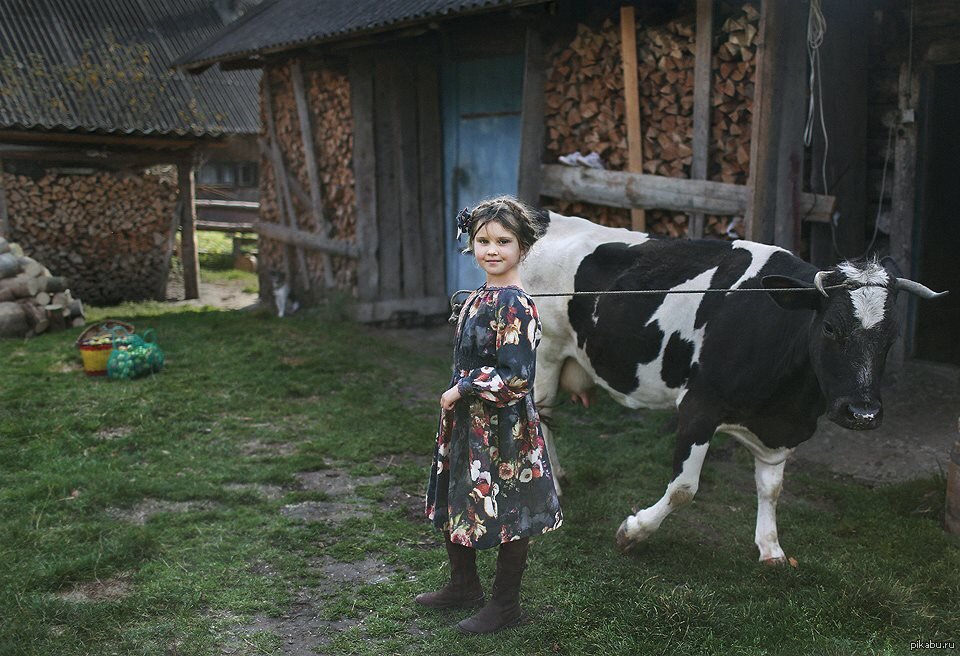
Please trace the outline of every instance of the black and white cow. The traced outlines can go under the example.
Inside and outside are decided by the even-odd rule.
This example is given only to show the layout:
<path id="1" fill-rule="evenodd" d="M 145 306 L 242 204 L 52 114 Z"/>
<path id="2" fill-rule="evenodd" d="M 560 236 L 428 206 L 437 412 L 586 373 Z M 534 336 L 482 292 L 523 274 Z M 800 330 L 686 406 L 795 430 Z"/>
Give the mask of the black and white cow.
<path id="1" fill-rule="evenodd" d="M 619 548 L 626 549 L 650 536 L 672 511 L 690 502 L 697 492 L 700 473 L 711 438 L 718 430 L 733 436 L 754 454 L 758 505 L 755 539 L 763 562 L 782 562 L 785 557 L 778 540 L 776 510 L 786 460 L 792 449 L 812 436 L 822 413 L 843 427 L 858 430 L 877 428 L 882 418 L 880 380 L 889 347 L 897 335 L 894 306 L 898 288 L 928 298 L 938 295 L 917 283 L 896 277 L 891 264 L 846 262 L 824 273 L 783 249 L 749 241 L 669 240 L 550 213 L 547 232 L 534 246 L 520 269 L 527 291 L 532 294 L 580 291 L 665 289 L 678 290 L 765 288 L 767 293 L 733 293 L 537 297 L 544 335 L 539 348 L 535 400 L 546 416 L 562 390 L 583 399 L 595 385 L 604 388 L 618 402 L 630 408 L 678 408 L 678 424 L 672 479 L 660 501 L 624 519 L 616 535 Z M 549 428 L 544 429 L 555 473 L 561 472 Z"/>

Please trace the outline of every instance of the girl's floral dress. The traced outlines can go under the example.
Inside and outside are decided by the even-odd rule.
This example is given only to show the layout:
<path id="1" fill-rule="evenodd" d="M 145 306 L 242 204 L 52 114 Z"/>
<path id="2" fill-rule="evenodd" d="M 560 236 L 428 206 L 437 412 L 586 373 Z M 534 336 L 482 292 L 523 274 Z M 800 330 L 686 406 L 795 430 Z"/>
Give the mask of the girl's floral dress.
<path id="1" fill-rule="evenodd" d="M 451 533 L 452 542 L 481 549 L 496 546 L 501 543 L 550 531 L 562 525 L 562 515 L 532 393 L 535 371 L 535 349 L 540 340 L 541 330 L 537 310 L 531 298 L 516 286 L 496 288 L 483 286 L 470 295 L 462 308 L 457 328 L 453 375 L 450 386 L 457 385 L 462 395 L 452 411 L 441 411 L 437 441 L 426 501 L 426 513 L 437 528 Z"/>

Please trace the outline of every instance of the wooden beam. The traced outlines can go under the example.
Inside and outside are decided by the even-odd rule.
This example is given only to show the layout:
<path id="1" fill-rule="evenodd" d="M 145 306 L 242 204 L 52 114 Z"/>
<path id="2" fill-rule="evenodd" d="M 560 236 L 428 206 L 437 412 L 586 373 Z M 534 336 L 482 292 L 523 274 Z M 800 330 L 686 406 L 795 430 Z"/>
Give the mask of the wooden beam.
<path id="1" fill-rule="evenodd" d="M 357 267 L 358 296 L 361 301 L 370 301 L 377 297 L 379 281 L 377 213 L 376 155 L 374 133 L 373 65 L 371 53 L 352 54 L 349 63 L 350 94 L 354 129 L 353 142 L 353 165 L 356 201 L 356 238 L 361 251 Z"/>
<path id="2" fill-rule="evenodd" d="M 23 131 L 13 130 L 0 130 L 0 139 L 6 141 L 29 142 L 54 142 L 133 146 L 153 148 L 164 150 L 180 150 L 181 151 L 199 146 L 210 147 L 226 146 L 224 137 L 197 139 L 163 136 L 147 137 L 120 136 L 96 134 L 81 134 L 64 132 Z"/>
<path id="3" fill-rule="evenodd" d="M 518 199 L 534 206 L 540 206 L 540 167 L 544 143 L 545 123 L 544 119 L 545 111 L 545 65 L 542 39 L 538 29 L 527 26 L 525 37 L 524 62 L 522 89 L 521 114 L 521 135 L 518 180 Z"/>
<path id="4" fill-rule="evenodd" d="M 623 65 L 624 88 L 628 154 L 628 172 L 642 173 L 643 156 L 638 81 L 636 35 L 635 10 L 632 5 L 620 8 L 621 50 Z M 641 209 L 631 208 L 631 226 L 633 230 L 646 231 L 645 212 Z"/>
<path id="5" fill-rule="evenodd" d="M 108 150 L 93 148 L 81 148 L 77 146 L 52 146 L 48 147 L 33 145 L 0 145 L 0 157 L 9 160 L 43 161 L 78 166 L 94 166 L 98 168 L 109 168 L 114 170 L 125 167 L 140 166 L 147 166 L 155 164 L 177 164 L 183 156 L 182 151 L 150 151 L 137 153 L 124 151 Z"/>
<path id="6" fill-rule="evenodd" d="M 313 250 L 328 254 L 357 258 L 360 253 L 359 248 L 355 244 L 341 240 L 331 239 L 318 234 L 284 226 L 275 223 L 262 221 L 254 224 L 254 230 L 259 234 L 268 238 L 305 249 Z"/>
<path id="7" fill-rule="evenodd" d="M 253 232 L 254 223 L 250 222 L 224 222 L 197 220 L 197 227 L 198 230 L 234 233 L 243 232 Z"/>
<path id="8" fill-rule="evenodd" d="M 210 199 L 196 199 L 195 204 L 199 207 L 224 209 L 228 209 L 256 213 L 260 210 L 260 204 L 256 201 L 242 201 L 232 200 Z"/>
<path id="9" fill-rule="evenodd" d="M 713 29 L 714 0 L 697 0 L 697 8 L 696 49 L 694 79 L 693 138 L 693 149 L 691 171 L 691 178 L 707 180 L 710 130 L 710 111 Z M 698 239 L 703 237 L 705 214 L 699 212 L 691 214 L 688 232 L 688 237 Z"/>
<path id="10" fill-rule="evenodd" d="M 918 139 L 916 120 L 905 121 L 905 117 L 916 114 L 920 96 L 919 76 L 907 62 L 900 66 L 898 89 L 898 124 L 895 128 L 894 174 L 890 223 L 890 255 L 904 276 L 915 276 L 913 245 L 915 217 L 916 186 Z M 899 367 L 907 357 L 912 356 L 915 349 L 913 325 L 909 320 L 915 311 L 916 302 L 912 295 L 902 294 L 898 306 L 898 314 L 904 339 L 894 340 L 888 360 L 893 367 Z"/>
<path id="11" fill-rule="evenodd" d="M 277 136 L 273 108 L 273 96 L 269 76 L 264 76 L 263 88 L 267 129 L 270 146 L 272 167 L 274 171 L 274 181 L 277 187 L 277 204 L 280 214 L 281 222 L 294 230 L 298 230 L 298 222 L 296 218 L 296 211 L 291 197 L 287 174 Z M 305 254 L 302 248 L 294 248 L 297 260 L 301 283 L 304 291 L 310 291 L 310 281 Z M 289 255 L 286 255 L 285 265 L 288 283 L 292 283 L 290 268 Z"/>
<path id="12" fill-rule="evenodd" d="M 640 208 L 727 215 L 742 215 L 746 209 L 749 190 L 747 186 L 702 180 L 696 180 L 557 165 L 543 165 L 543 195 L 564 200 L 580 201 L 621 208 Z M 807 221 L 828 221 L 835 202 L 834 197 L 804 193 L 800 197 L 800 211 Z"/>
<path id="13" fill-rule="evenodd" d="M 185 299 L 199 299 L 199 267 L 196 237 L 195 179 L 194 166 L 196 161 L 192 158 L 181 160 L 178 166 L 178 182 L 179 196 L 182 201 L 180 223 L 181 247 L 180 251 L 183 268 Z"/>
<path id="14" fill-rule="evenodd" d="M 325 236 L 330 236 L 330 227 L 326 219 L 323 208 L 322 190 L 320 182 L 319 168 L 317 164 L 311 121 L 311 116 L 304 88 L 304 73 L 299 59 L 293 59 L 290 64 L 290 70 L 296 103 L 305 162 L 309 183 L 311 213 L 315 222 L 321 233 Z M 332 288 L 336 284 L 329 256 L 323 255 L 322 262 L 324 277 L 324 281 L 327 288 Z"/>
<path id="15" fill-rule="evenodd" d="M 806 29 L 809 5 L 801 2 L 762 2 L 757 47 L 757 78 L 754 96 L 750 160 L 749 199 L 745 218 L 748 238 L 760 242 L 776 244 L 793 251 L 799 247 L 800 229 L 802 217 L 799 199 L 803 170 L 803 131 L 806 109 Z"/>

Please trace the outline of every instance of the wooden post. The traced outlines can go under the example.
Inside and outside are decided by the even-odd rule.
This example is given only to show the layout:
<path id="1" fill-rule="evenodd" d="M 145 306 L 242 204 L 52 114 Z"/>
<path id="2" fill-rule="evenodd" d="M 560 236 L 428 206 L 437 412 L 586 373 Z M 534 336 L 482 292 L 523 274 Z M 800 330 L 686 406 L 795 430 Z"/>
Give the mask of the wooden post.
<path id="1" fill-rule="evenodd" d="M 3 163 L 0 159 L 0 237 L 10 237 L 10 227 L 8 211 L 6 200 L 5 186 L 3 180 Z"/>
<path id="2" fill-rule="evenodd" d="M 263 76 L 263 90 L 268 137 L 277 196 L 277 204 L 281 223 L 294 229 L 299 229 L 295 208 L 293 204 L 286 170 L 278 142 L 273 110 L 273 99 L 271 87 L 271 81 L 268 75 Z M 309 291 L 310 287 L 309 271 L 307 265 L 305 254 L 302 248 L 295 247 L 302 287 L 304 291 Z M 289 284 L 293 284 L 290 268 L 289 255 L 285 255 L 286 279 Z"/>
<path id="3" fill-rule="evenodd" d="M 532 27 L 526 27 L 521 113 L 521 141 L 518 176 L 518 197 L 523 201 L 534 206 L 540 206 L 540 169 L 544 139 L 545 83 L 545 67 L 542 40 L 539 31 Z"/>
<path id="4" fill-rule="evenodd" d="M 330 227 L 326 219 L 323 209 L 322 191 L 313 138 L 310 112 L 304 88 L 304 75 L 299 58 L 291 61 L 291 75 L 296 103 L 306 166 L 309 182 L 312 215 L 323 237 L 330 237 Z M 329 288 L 336 286 L 329 256 L 323 253 L 322 258 L 325 285 Z"/>
<path id="5" fill-rule="evenodd" d="M 166 249 L 156 292 L 156 296 L 158 300 L 166 300 L 166 294 L 169 277 L 169 273 L 172 259 L 176 251 L 176 240 L 183 210 L 184 200 L 181 196 L 177 198 L 172 216 L 169 220 L 169 230 Z"/>
<path id="6" fill-rule="evenodd" d="M 800 205 L 800 187 L 803 171 L 803 129 L 806 110 L 806 56 L 805 45 L 808 4 L 801 2 L 768 2 L 762 2 L 757 51 L 757 78 L 754 97 L 751 142 L 748 205 L 745 219 L 748 239 L 779 245 L 794 252 L 798 248 L 801 224 Z"/>
<path id="7" fill-rule="evenodd" d="M 694 80 L 693 137 L 693 150 L 691 172 L 691 179 L 707 179 L 710 129 L 710 107 L 714 0 L 697 0 L 696 54 Z M 695 212 L 691 217 L 688 233 L 688 238 L 699 239 L 703 237 L 705 214 Z"/>
<path id="8" fill-rule="evenodd" d="M 633 6 L 625 6 L 620 9 L 621 45 L 623 64 L 626 121 L 627 125 L 628 171 L 642 174 L 643 160 L 639 94 L 638 85 L 635 10 Z M 646 231 L 645 211 L 641 209 L 631 209 L 631 226 L 633 230 Z"/>
<path id="9" fill-rule="evenodd" d="M 890 226 L 890 256 L 894 259 L 903 275 L 909 277 L 913 275 L 913 240 L 915 213 L 917 158 L 917 124 L 915 120 L 906 121 L 902 119 L 915 114 L 919 101 L 919 77 L 907 63 L 901 65 L 898 85 L 899 109 L 898 123 L 895 129 L 895 159 Z M 912 355 L 914 350 L 912 323 L 910 319 L 916 298 L 908 294 L 900 294 L 901 299 L 898 303 L 898 311 L 902 334 L 902 338 L 894 341 L 888 360 L 893 367 L 899 367 L 906 358 Z"/>
<path id="10" fill-rule="evenodd" d="M 183 265 L 185 299 L 199 299 L 199 267 L 196 237 L 196 222 L 194 158 L 192 152 L 190 157 L 182 159 L 178 163 L 178 182 L 179 196 L 182 201 L 181 206 L 180 224 L 181 234 L 181 258 Z"/>
<path id="11" fill-rule="evenodd" d="M 369 52 L 350 56 L 349 70 L 352 112 L 354 125 L 354 141 L 353 166 L 355 181 L 357 213 L 357 242 L 361 250 L 357 268 L 358 296 L 361 301 L 371 301 L 377 298 L 379 283 L 377 210 L 376 157 L 374 129 L 373 62 Z"/>

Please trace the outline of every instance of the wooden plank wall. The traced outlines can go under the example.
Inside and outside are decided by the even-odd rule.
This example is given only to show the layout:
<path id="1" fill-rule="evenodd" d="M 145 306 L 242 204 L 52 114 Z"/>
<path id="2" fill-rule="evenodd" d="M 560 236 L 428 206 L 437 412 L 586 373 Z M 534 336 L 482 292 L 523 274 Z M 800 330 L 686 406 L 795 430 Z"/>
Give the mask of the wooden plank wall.
<path id="1" fill-rule="evenodd" d="M 424 296 L 429 297 L 445 295 L 444 208 L 443 181 L 443 142 L 441 124 L 440 85 L 439 62 L 435 59 L 434 49 L 422 47 L 417 58 L 418 110 L 417 114 L 419 139 L 420 229 L 424 262 Z"/>
<path id="2" fill-rule="evenodd" d="M 379 247 L 377 216 L 376 153 L 375 149 L 374 126 L 373 56 L 370 52 L 360 52 L 351 57 L 349 63 L 349 74 L 351 90 L 351 109 L 354 119 L 353 151 L 357 220 L 357 239 L 360 255 L 357 267 L 358 298 L 362 303 L 375 300 L 379 287 L 380 274 L 378 253 Z"/>
<path id="3" fill-rule="evenodd" d="M 864 72 L 868 69 L 869 45 L 869 14 L 864 0 L 833 0 L 822 5 L 827 26 L 820 52 L 822 74 L 818 87 L 822 89 L 823 112 L 828 138 L 825 142 L 820 121 L 819 102 L 814 125 L 810 169 L 811 190 L 824 194 L 824 189 L 837 198 L 839 220 L 836 231 L 837 254 L 834 250 L 830 224 L 810 227 L 810 261 L 820 267 L 827 267 L 843 257 L 854 257 L 862 253 L 866 245 L 864 237 L 866 224 L 867 174 L 868 79 Z M 822 164 L 825 155 L 827 159 L 826 187 L 823 182 Z"/>
<path id="4" fill-rule="evenodd" d="M 430 314 L 443 311 L 446 305 L 444 280 L 442 158 L 437 48 L 426 41 L 352 53 L 350 68 L 354 117 L 356 126 L 354 164 L 357 188 L 358 229 L 363 243 L 359 285 L 361 305 L 357 316 L 362 320 L 384 320 L 398 310 Z"/>

